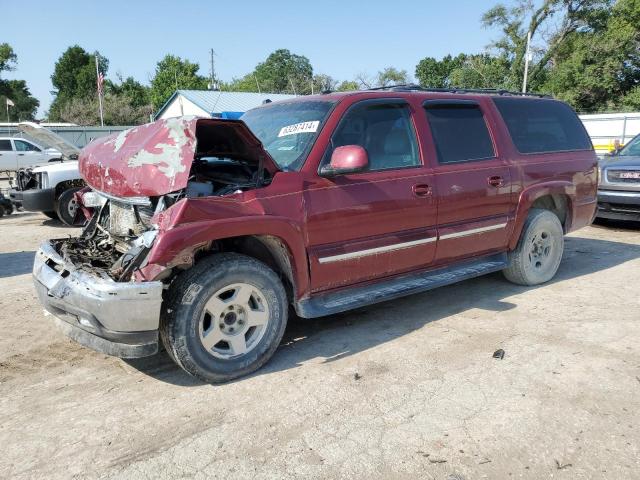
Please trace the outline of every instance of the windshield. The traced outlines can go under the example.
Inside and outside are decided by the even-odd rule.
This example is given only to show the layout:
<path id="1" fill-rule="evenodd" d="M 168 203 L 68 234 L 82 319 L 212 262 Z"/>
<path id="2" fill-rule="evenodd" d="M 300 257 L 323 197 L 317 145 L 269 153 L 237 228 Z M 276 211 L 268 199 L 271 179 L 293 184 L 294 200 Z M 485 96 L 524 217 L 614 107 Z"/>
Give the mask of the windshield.
<path id="1" fill-rule="evenodd" d="M 280 169 L 285 170 L 299 170 L 324 123 L 334 103 L 329 101 L 297 101 L 286 103 L 275 103 L 271 105 L 266 105 L 246 112 L 241 118 L 262 143 L 264 147 L 273 158 Z"/>
<path id="2" fill-rule="evenodd" d="M 635 136 L 625 147 L 620 150 L 619 155 L 622 156 L 640 156 L 640 135 Z"/>

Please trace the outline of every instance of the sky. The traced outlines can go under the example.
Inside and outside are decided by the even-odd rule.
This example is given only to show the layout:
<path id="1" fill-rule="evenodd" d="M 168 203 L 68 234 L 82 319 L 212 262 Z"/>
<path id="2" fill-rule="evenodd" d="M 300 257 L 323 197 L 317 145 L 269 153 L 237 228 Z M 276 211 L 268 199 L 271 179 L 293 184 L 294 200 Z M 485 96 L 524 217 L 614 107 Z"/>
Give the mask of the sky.
<path id="1" fill-rule="evenodd" d="M 500 33 L 481 27 L 481 15 L 498 1 L 474 0 L 441 1 L 434 0 L 370 1 L 256 1 L 252 0 L 220 1 L 109 0 L 102 2 L 62 0 L 51 1 L 31 0 L 0 0 L 0 9 L 3 18 L 0 29 L 0 43 L 8 41 L 18 56 L 17 69 L 3 77 L 26 80 L 31 92 L 42 102 L 38 114 L 42 116 L 52 101 L 50 77 L 56 61 L 68 46 L 77 44 L 90 52 L 97 50 L 111 61 L 107 77 L 115 81 L 118 72 L 148 85 L 157 63 L 164 55 L 170 53 L 200 64 L 200 74 L 209 75 L 209 49 L 214 48 L 216 76 L 225 81 L 245 75 L 276 49 L 284 48 L 309 58 L 315 73 L 327 74 L 341 81 L 353 79 L 359 73 L 373 74 L 389 65 L 406 70 L 413 76 L 418 61 L 427 56 L 439 58 L 447 54 L 479 53 Z"/>

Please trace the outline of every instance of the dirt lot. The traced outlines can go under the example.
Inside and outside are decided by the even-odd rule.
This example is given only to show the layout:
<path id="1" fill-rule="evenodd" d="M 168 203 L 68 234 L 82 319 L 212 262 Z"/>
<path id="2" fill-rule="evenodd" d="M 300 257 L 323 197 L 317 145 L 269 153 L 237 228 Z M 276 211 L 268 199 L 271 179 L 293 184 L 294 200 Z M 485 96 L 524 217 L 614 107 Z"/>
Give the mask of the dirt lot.
<path id="1" fill-rule="evenodd" d="M 591 227 L 571 235 L 557 280 L 538 288 L 522 288 L 507 283 L 498 274 L 320 321 L 292 321 L 282 345 L 269 365 L 251 377 L 221 386 L 202 385 L 182 372 L 163 354 L 146 360 L 126 362 L 95 353 L 68 341 L 42 313 L 31 284 L 30 270 L 34 252 L 42 239 L 74 233 L 41 215 L 24 213 L 0 220 L 0 446 L 0 477 L 16 479 L 53 478 L 346 478 L 467 479 L 494 478 L 627 479 L 640 477 L 640 230 L 625 226 Z M 506 351 L 503 361 L 491 358 L 497 347 Z"/>

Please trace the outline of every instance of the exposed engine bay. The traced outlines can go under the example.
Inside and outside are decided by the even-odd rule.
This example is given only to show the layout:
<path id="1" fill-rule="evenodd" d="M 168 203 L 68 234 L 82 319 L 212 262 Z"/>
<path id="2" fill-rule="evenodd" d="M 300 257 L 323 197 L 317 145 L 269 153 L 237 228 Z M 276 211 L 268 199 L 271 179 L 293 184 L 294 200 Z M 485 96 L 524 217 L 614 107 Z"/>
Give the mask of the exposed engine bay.
<path id="1" fill-rule="evenodd" d="M 238 160 L 222 158 L 203 157 L 193 161 L 186 188 L 162 196 L 152 197 L 118 198 L 95 191 L 83 192 L 81 206 L 94 212 L 79 237 L 53 240 L 52 243 L 56 251 L 67 261 L 100 277 L 107 277 L 120 282 L 131 280 L 133 272 L 143 265 L 157 232 L 152 220 L 155 215 L 185 199 L 230 195 L 260 186 L 269 181 L 256 165 Z"/>

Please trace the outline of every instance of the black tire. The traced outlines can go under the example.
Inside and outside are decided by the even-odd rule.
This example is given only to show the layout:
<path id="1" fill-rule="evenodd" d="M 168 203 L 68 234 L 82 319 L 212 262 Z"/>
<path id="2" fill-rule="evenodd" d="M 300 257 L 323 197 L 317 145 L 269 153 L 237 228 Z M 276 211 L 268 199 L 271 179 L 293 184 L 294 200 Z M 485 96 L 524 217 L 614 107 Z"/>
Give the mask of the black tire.
<path id="1" fill-rule="evenodd" d="M 4 216 L 5 212 L 4 206 L 2 205 L 0 205 L 0 218 Z"/>
<path id="2" fill-rule="evenodd" d="M 219 383 L 228 381 L 255 371 L 270 359 L 281 341 L 287 323 L 288 307 L 286 292 L 277 274 L 263 263 L 250 257 L 234 253 L 222 253 L 206 258 L 174 280 L 169 289 L 163 310 L 160 328 L 160 335 L 167 351 L 177 364 L 190 374 L 206 382 Z M 248 300 L 257 306 L 255 312 L 267 319 L 263 326 L 250 327 L 251 307 L 245 311 L 236 303 L 234 285 L 247 285 L 252 293 Z M 226 338 L 241 338 L 247 352 L 236 355 Z M 214 329 L 217 335 L 225 335 L 208 349 L 204 346 L 207 337 L 202 337 Z M 218 312 L 210 313 L 211 303 L 226 307 L 218 318 Z M 243 310 L 247 319 L 244 326 L 228 323 L 228 319 L 243 324 L 240 315 Z M 221 300 L 221 296 L 226 294 L 225 288 L 234 293 L 230 298 Z M 235 325 L 240 333 L 225 333 L 224 329 L 232 329 Z M 251 335 L 256 335 L 250 349 Z"/>
<path id="3" fill-rule="evenodd" d="M 552 279 L 555 275 L 561 262 L 564 249 L 564 234 L 562 225 L 558 217 L 552 211 L 541 209 L 531 209 L 529 213 L 516 249 L 508 254 L 509 262 L 509 267 L 503 270 L 503 274 L 509 281 L 521 285 L 530 286 L 544 283 Z"/>
<path id="4" fill-rule="evenodd" d="M 79 188 L 71 188 L 64 191 L 58 198 L 56 202 L 56 213 L 61 222 L 66 225 L 73 226 L 77 224 L 75 221 L 77 209 L 77 204 L 75 200 L 75 193 L 81 189 Z"/>
<path id="5" fill-rule="evenodd" d="M 59 218 L 56 212 L 54 211 L 47 211 L 42 213 L 51 219 L 55 220 L 59 220 Z"/>

